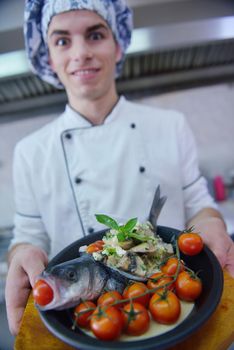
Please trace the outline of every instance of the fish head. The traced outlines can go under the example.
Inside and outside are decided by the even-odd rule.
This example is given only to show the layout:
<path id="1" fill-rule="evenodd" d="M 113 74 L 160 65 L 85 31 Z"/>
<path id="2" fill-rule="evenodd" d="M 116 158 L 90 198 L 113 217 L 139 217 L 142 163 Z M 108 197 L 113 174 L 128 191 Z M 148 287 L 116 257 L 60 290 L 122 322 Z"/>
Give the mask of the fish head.
<path id="1" fill-rule="evenodd" d="M 44 310 L 56 309 L 59 310 L 75 306 L 82 300 L 91 300 L 97 297 L 102 289 L 107 277 L 105 272 L 90 256 L 85 257 L 81 256 L 82 257 L 52 266 L 48 266 L 37 279 L 45 282 L 53 290 L 53 298 L 47 305 L 37 305 L 39 309 Z"/>
<path id="2" fill-rule="evenodd" d="M 48 268 L 41 274 L 45 276 L 45 277 L 49 277 L 60 281 L 63 285 L 67 287 L 74 283 L 76 283 L 82 276 L 82 272 L 80 268 L 77 265 L 76 259 L 70 261 L 59 264 Z"/>

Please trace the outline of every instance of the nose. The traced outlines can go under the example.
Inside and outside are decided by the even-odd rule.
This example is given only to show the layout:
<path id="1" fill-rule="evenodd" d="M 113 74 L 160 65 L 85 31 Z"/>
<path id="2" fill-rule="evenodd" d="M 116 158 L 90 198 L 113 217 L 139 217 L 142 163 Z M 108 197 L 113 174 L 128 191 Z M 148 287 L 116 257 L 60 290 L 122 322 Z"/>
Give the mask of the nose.
<path id="1" fill-rule="evenodd" d="M 86 61 L 91 59 L 93 57 L 93 53 L 91 48 L 90 46 L 85 40 L 81 39 L 76 39 L 78 40 L 74 40 L 71 50 L 71 59 L 80 63 L 82 63 Z"/>

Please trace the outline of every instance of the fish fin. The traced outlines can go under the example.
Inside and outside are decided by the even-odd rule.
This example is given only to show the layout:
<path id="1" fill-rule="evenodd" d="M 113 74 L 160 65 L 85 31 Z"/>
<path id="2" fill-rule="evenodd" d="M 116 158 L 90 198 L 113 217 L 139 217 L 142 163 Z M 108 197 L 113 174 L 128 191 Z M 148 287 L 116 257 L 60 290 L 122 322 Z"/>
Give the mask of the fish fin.
<path id="1" fill-rule="evenodd" d="M 146 282 L 147 280 L 147 278 L 142 276 L 135 275 L 126 271 L 120 269 L 116 269 L 117 272 L 121 275 L 129 280 L 131 280 L 141 282 Z M 112 268 L 111 266 L 110 268 L 114 270 L 113 266 Z"/>
<path id="2" fill-rule="evenodd" d="M 157 221 L 162 208 L 166 201 L 167 197 L 165 196 L 160 197 L 160 185 L 158 185 L 156 189 L 155 193 L 151 207 L 148 220 L 152 225 L 154 229 L 154 230 L 156 234 L 157 228 Z"/>

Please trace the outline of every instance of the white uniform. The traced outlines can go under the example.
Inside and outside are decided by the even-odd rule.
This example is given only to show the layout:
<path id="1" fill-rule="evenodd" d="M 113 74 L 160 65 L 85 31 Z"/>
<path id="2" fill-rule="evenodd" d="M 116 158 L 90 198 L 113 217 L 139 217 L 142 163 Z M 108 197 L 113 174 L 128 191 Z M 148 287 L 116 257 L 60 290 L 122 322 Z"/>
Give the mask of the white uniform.
<path id="1" fill-rule="evenodd" d="M 127 101 L 122 96 L 102 125 L 94 125 L 68 106 L 65 111 L 59 118 L 35 132 L 18 143 L 15 150 L 14 167 L 15 200 L 16 208 L 14 236 L 11 246 L 17 243 L 28 242 L 40 246 L 53 256 L 70 243 L 103 227 L 96 221 L 95 214 L 107 214 L 122 222 L 136 216 L 141 223 L 147 219 L 156 187 L 160 184 L 161 194 L 168 196 L 157 223 L 183 230 L 186 222 L 204 207 L 217 207 L 208 193 L 205 180 L 199 172 L 193 136 L 184 118 L 180 113 L 148 107 Z"/>

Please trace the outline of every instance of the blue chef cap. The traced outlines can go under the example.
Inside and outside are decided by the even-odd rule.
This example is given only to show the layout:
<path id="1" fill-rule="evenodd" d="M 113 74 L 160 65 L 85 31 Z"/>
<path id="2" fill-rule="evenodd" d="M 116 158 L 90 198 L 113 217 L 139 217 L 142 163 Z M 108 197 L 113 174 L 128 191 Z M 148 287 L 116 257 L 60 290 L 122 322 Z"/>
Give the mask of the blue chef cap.
<path id="1" fill-rule="evenodd" d="M 48 27 L 51 19 L 54 15 L 72 10 L 90 10 L 95 12 L 98 14 L 107 22 L 111 29 L 115 38 L 120 46 L 122 51 L 122 60 L 116 64 L 116 77 L 120 75 L 124 59 L 125 53 L 130 43 L 132 28 L 132 13 L 126 4 L 124 0 L 26 0 L 25 13 L 24 31 L 26 50 L 33 72 L 40 76 L 41 79 L 53 85 L 57 88 L 63 88 L 63 86 L 56 75 L 51 68 L 49 62 L 49 53 L 46 38 Z"/>

